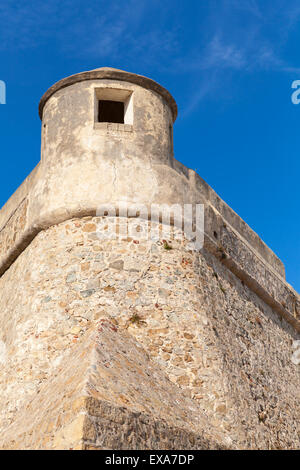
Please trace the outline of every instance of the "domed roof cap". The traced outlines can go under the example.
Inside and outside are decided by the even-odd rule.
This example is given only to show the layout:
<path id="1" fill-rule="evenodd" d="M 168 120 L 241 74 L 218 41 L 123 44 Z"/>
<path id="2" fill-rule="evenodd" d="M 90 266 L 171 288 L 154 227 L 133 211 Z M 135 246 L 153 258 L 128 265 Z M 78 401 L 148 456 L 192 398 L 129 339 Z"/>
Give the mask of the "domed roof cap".
<path id="1" fill-rule="evenodd" d="M 148 77 L 109 67 L 103 67 L 88 71 L 79 73 L 65 78 L 59 81 L 49 88 L 40 100 L 39 111 L 40 118 L 42 119 L 44 106 L 50 97 L 59 90 L 79 82 L 90 80 L 105 79 L 109 79 L 123 81 L 132 83 L 153 91 L 157 93 L 163 97 L 170 107 L 173 115 L 173 123 L 176 119 L 177 115 L 177 106 L 176 102 L 170 93 L 166 89 L 156 82 Z"/>

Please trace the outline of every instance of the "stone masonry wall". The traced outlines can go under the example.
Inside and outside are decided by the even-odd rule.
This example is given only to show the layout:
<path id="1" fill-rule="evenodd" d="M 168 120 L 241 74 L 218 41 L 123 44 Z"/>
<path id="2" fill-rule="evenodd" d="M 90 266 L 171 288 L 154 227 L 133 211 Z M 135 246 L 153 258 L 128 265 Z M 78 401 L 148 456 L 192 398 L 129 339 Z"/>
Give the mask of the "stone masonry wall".
<path id="1" fill-rule="evenodd" d="M 152 361 L 149 355 L 134 338 L 123 329 L 116 326 L 116 322 L 103 317 L 90 328 L 72 345 L 54 374 L 42 385 L 37 395 L 18 411 L 16 420 L 7 428 L 0 433 L 1 449 L 95 450 L 100 449 L 212 449 L 227 448 L 226 441 L 217 429 L 212 426 L 196 402 L 169 380 L 164 371 Z"/>
<path id="2" fill-rule="evenodd" d="M 172 239 L 166 241 L 142 240 L 128 236 L 121 240 L 100 240 L 96 230 L 100 219 L 89 217 L 67 221 L 41 232 L 0 279 L 0 359 L 2 371 L 0 382 L 0 429 L 4 429 L 15 420 L 19 411 L 55 373 L 71 346 L 75 344 L 105 315 L 134 338 L 177 386 L 188 394 L 206 413 L 211 423 L 225 436 L 228 446 L 234 448 L 299 448 L 299 395 L 300 383 L 299 366 L 292 363 L 293 343 L 300 336 L 215 258 L 204 250 L 200 253 L 190 250 L 186 242 Z M 140 220 L 140 230 L 149 230 L 148 222 Z M 108 230 L 112 220 L 105 221 Z M 129 224 L 137 224 L 132 219 Z"/>

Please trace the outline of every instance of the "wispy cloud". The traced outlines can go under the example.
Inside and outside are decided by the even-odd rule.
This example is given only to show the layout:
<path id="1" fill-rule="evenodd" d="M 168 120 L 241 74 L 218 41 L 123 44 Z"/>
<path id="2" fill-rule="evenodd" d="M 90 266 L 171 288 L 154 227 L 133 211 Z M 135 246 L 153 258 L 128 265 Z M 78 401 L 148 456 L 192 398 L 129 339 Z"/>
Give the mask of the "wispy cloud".
<path id="1" fill-rule="evenodd" d="M 218 78 L 218 74 L 215 72 L 210 75 L 209 80 L 205 79 L 199 80 L 192 94 L 192 96 L 186 103 L 179 116 L 179 119 L 184 119 L 195 111 L 203 100 L 203 99 L 214 95 L 217 91 L 219 82 Z"/>
<path id="2" fill-rule="evenodd" d="M 48 0 L 47 2 L 18 0 L 7 0 L 0 4 L 0 50 L 26 50 L 48 47 L 50 41 L 57 45 L 57 54 L 68 58 L 72 57 L 105 65 L 118 64 L 129 67 L 136 71 L 146 71 L 156 69 L 165 75 L 184 74 L 192 89 L 194 82 L 201 83 L 202 89 L 198 89 L 190 96 L 191 102 L 186 104 L 186 114 L 193 112 L 197 103 L 209 96 L 221 85 L 219 75 L 230 77 L 234 74 L 248 73 L 255 71 L 275 71 L 285 73 L 299 72 L 299 65 L 285 61 L 284 50 L 300 19 L 300 7 L 299 0 L 290 0 L 287 6 L 285 0 L 274 0 L 270 2 L 259 2 L 255 0 L 210 0 L 206 2 L 192 2 L 188 5 L 180 0 L 159 1 L 133 0 L 108 2 L 104 0 L 93 1 L 69 0 Z"/>
<path id="3" fill-rule="evenodd" d="M 58 0 L 50 0 L 43 2 L 36 0 L 29 2 L 22 0 L 8 0 L 0 5 L 0 50 L 14 49 L 14 51 L 40 48 L 52 41 L 58 46 L 58 52 L 69 57 L 88 58 L 101 61 L 126 59 L 141 63 L 151 60 L 164 62 L 168 56 L 172 56 L 176 49 L 177 39 L 176 24 L 170 28 L 167 24 L 167 9 L 157 0 L 133 0 L 108 2 L 104 0 L 93 1 L 69 0 L 62 2 Z M 149 21 L 153 17 L 155 22 Z"/>
<path id="4" fill-rule="evenodd" d="M 236 44 L 226 44 L 216 35 L 208 45 L 200 65 L 201 69 L 223 68 L 227 68 L 240 69 L 246 66 L 246 57 L 244 53 L 243 49 L 239 48 Z"/>
<path id="5" fill-rule="evenodd" d="M 224 0 L 220 2 L 211 1 L 210 21 L 208 25 L 208 39 L 201 50 L 191 50 L 189 55 L 176 59 L 183 63 L 179 69 L 184 70 L 197 71 L 201 76 L 201 85 L 205 84 L 202 91 L 197 91 L 191 96 L 186 108 L 185 116 L 194 111 L 194 102 L 198 103 L 207 97 L 218 96 L 216 91 L 223 86 L 224 77 L 232 78 L 235 73 L 244 74 L 263 71 L 282 73 L 300 73 L 300 66 L 291 64 L 284 59 L 284 51 L 289 39 L 290 35 L 295 29 L 300 19 L 300 3 L 292 0 L 288 6 L 281 0 L 275 0 L 267 6 L 254 0 Z M 218 7 L 218 16 L 214 13 Z"/>

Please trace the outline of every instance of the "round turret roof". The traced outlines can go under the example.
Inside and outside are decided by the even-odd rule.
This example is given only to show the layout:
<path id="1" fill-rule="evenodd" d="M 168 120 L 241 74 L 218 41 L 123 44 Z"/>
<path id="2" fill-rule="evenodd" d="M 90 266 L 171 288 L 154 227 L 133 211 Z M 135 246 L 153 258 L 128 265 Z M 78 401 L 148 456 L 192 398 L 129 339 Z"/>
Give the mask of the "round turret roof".
<path id="1" fill-rule="evenodd" d="M 172 111 L 173 117 L 173 121 L 175 121 L 177 116 L 177 106 L 176 102 L 170 93 L 166 89 L 156 82 L 148 77 L 109 67 L 104 67 L 93 70 L 79 73 L 65 78 L 59 81 L 49 88 L 42 97 L 39 104 L 39 115 L 42 120 L 44 106 L 50 97 L 59 90 L 66 87 L 82 81 L 102 79 L 109 79 L 123 81 L 132 83 L 153 91 L 157 93 L 163 97 L 169 105 Z"/>

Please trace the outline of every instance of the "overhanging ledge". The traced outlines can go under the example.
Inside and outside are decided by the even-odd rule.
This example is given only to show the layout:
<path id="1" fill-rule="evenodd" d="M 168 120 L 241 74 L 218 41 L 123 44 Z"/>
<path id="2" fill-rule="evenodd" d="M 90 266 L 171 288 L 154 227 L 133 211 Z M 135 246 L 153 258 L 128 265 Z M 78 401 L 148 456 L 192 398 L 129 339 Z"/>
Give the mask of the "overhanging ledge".
<path id="1" fill-rule="evenodd" d="M 138 85 L 149 90 L 151 90 L 162 96 L 171 108 L 174 123 L 178 112 L 176 103 L 169 91 L 153 80 L 147 77 L 124 71 L 112 68 L 108 68 L 104 67 L 90 71 L 78 73 L 65 78 L 59 81 L 49 88 L 42 97 L 39 104 L 39 115 L 42 121 L 44 107 L 49 98 L 59 90 L 79 82 L 91 80 L 106 79 L 116 80 L 128 82 Z"/>

